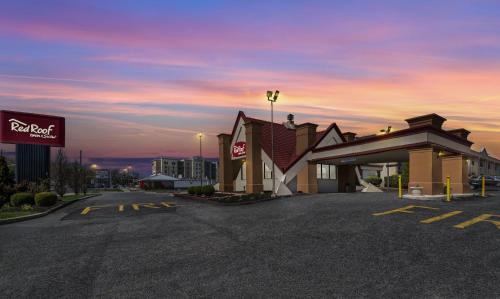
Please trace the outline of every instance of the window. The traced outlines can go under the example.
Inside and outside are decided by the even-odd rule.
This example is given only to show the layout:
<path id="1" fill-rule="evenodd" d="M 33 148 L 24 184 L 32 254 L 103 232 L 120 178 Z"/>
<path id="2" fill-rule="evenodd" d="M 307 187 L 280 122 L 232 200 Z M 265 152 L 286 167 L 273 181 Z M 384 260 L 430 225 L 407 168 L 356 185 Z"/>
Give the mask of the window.
<path id="1" fill-rule="evenodd" d="M 336 169 L 335 165 L 323 164 L 317 164 L 317 179 L 328 179 L 335 180 L 336 178 Z"/>
<path id="2" fill-rule="evenodd" d="M 272 179 L 272 171 L 264 162 L 264 179 Z"/>
<path id="3" fill-rule="evenodd" d="M 327 179 L 329 178 L 329 165 L 325 164 L 322 164 L 322 168 L 321 175 L 322 178 Z"/>
<path id="4" fill-rule="evenodd" d="M 329 177 L 330 179 L 335 180 L 336 178 L 336 166 L 334 165 L 329 165 L 329 171 L 330 169 Z"/>

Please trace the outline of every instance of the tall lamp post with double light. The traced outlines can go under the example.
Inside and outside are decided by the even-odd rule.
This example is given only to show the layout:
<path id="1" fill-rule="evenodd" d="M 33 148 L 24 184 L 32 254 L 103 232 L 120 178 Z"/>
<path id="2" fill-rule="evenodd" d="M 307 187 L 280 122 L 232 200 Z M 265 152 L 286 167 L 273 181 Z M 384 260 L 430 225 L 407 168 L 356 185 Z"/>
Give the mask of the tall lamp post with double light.
<path id="1" fill-rule="evenodd" d="M 198 133 L 197 135 L 199 139 L 199 147 L 200 165 L 200 187 L 203 186 L 203 167 L 204 165 L 202 155 L 202 141 L 203 133 Z"/>
<path id="2" fill-rule="evenodd" d="M 273 109 L 273 105 L 275 101 L 276 103 L 279 93 L 277 89 L 274 93 L 274 95 L 272 91 L 267 91 L 267 100 L 270 102 L 271 106 L 271 151 L 272 171 L 272 196 L 274 197 L 276 196 L 275 185 L 275 172 L 274 151 L 274 128 Z"/>

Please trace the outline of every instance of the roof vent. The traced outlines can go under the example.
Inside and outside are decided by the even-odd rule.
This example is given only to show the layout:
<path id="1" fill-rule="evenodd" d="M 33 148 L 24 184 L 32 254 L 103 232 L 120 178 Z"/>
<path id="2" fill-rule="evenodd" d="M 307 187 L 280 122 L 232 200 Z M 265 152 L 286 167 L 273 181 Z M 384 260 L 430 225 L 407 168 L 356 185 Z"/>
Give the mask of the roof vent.
<path id="1" fill-rule="evenodd" d="M 284 122 L 283 125 L 288 129 L 295 129 L 294 119 L 294 115 L 292 114 L 288 114 L 287 117 L 287 122 Z"/>

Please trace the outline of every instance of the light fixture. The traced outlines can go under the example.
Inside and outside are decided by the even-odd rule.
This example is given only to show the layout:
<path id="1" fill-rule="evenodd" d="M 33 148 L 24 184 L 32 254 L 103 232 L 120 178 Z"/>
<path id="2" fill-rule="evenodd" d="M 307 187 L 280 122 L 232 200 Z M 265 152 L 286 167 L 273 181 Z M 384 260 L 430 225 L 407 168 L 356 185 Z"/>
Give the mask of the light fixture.
<path id="1" fill-rule="evenodd" d="M 267 97 L 268 101 L 272 102 L 276 102 L 279 94 L 280 93 L 279 90 L 276 90 L 273 96 L 273 92 L 271 91 L 267 91 Z"/>
<path id="2" fill-rule="evenodd" d="M 392 126 L 389 126 L 385 129 L 380 129 L 379 132 L 378 136 L 379 135 L 381 135 L 390 133 L 392 130 Z"/>

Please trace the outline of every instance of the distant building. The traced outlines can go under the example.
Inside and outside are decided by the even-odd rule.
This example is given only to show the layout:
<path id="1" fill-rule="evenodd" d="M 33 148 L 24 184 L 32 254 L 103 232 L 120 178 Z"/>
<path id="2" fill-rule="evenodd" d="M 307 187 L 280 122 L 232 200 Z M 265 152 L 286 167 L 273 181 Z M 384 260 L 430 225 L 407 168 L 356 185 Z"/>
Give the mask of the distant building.
<path id="1" fill-rule="evenodd" d="M 162 172 L 162 161 L 161 159 L 157 159 L 152 161 L 152 174 L 154 175 L 161 174 Z"/>
<path id="2" fill-rule="evenodd" d="M 198 156 L 196 156 L 192 158 L 192 178 L 194 178 L 198 179 L 202 177 L 204 171 L 203 163 L 203 159 Z"/>
<path id="3" fill-rule="evenodd" d="M 500 175 L 500 163 L 498 163 L 498 160 L 491 156 L 484 147 L 478 152 L 473 152 L 474 154 L 467 160 L 468 174 L 472 176 L 485 175 Z"/>
<path id="4" fill-rule="evenodd" d="M 95 171 L 95 176 L 92 180 L 91 178 L 91 183 L 94 187 L 95 188 L 110 188 L 112 187 L 111 180 L 111 171 L 108 169 L 98 169 L 96 170 Z"/>
<path id="5" fill-rule="evenodd" d="M 152 161 L 152 174 L 157 175 L 161 174 L 176 178 L 193 179 L 198 179 L 202 178 L 212 180 L 217 180 L 217 174 L 218 164 L 217 160 L 201 158 L 198 155 L 190 159 L 162 157 Z"/>
<path id="6" fill-rule="evenodd" d="M 170 176 L 160 174 L 156 174 L 139 180 L 139 184 L 142 189 L 174 189 L 174 184 L 178 179 L 175 178 Z"/>

